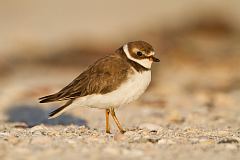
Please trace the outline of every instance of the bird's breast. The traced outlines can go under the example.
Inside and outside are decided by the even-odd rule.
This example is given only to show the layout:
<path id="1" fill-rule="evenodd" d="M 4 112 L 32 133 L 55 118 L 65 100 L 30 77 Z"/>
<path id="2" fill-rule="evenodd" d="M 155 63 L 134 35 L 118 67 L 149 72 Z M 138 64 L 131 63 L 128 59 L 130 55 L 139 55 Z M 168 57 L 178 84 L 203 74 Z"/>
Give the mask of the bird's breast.
<path id="1" fill-rule="evenodd" d="M 114 99 L 121 105 L 128 103 L 135 100 L 141 96 L 145 91 L 149 85 L 151 81 L 151 71 L 145 71 L 140 73 L 138 72 L 134 72 L 134 74 L 130 75 L 127 80 L 123 83 L 122 83 L 118 89 L 111 93 L 110 94 L 113 99 Z"/>

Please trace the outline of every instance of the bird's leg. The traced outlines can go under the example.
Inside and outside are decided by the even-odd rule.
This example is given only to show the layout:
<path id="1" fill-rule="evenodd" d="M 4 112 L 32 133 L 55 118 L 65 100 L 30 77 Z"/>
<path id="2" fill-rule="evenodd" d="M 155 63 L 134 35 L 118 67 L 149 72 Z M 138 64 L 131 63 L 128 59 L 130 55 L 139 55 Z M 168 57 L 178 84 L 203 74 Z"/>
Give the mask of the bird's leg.
<path id="1" fill-rule="evenodd" d="M 109 117 L 110 109 L 106 109 L 106 133 L 110 133 L 109 119 Z"/>
<path id="2" fill-rule="evenodd" d="M 121 125 L 118 120 L 115 114 L 114 108 L 112 108 L 111 107 L 110 112 L 114 120 L 117 125 L 117 126 L 122 134 L 126 132 L 125 131 L 121 126 Z"/>

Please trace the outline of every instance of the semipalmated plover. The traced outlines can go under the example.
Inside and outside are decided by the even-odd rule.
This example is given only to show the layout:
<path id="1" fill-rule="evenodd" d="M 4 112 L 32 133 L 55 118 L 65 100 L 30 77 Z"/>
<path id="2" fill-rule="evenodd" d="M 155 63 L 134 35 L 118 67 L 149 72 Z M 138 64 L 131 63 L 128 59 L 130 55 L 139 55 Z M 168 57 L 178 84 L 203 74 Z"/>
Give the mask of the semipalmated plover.
<path id="1" fill-rule="evenodd" d="M 151 78 L 151 67 L 153 62 L 159 62 L 160 60 L 154 56 L 155 53 L 153 47 L 149 44 L 143 41 L 133 41 L 135 42 L 130 42 L 124 45 L 115 51 L 115 53 L 109 55 L 96 61 L 95 63 L 90 66 L 68 85 L 58 92 L 57 93 L 40 98 L 40 103 L 44 103 L 58 101 L 67 101 L 64 105 L 50 113 L 49 118 L 54 118 L 60 115 L 68 109 L 75 106 L 82 107 L 89 107 L 105 109 L 106 113 L 106 132 L 110 134 L 109 119 L 109 114 L 111 114 L 121 133 L 125 132 L 121 126 L 115 114 L 115 109 L 123 105 L 135 100 L 141 96 L 149 85 Z"/>

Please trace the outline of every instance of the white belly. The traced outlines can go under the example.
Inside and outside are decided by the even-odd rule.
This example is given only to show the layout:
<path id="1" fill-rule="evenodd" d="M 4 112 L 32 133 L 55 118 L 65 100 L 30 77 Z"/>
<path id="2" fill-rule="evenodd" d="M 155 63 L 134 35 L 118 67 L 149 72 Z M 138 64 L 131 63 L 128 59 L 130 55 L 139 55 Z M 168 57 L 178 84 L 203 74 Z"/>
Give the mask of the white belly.
<path id="1" fill-rule="evenodd" d="M 151 81 L 151 71 L 147 71 L 140 73 L 136 72 L 132 75 L 130 76 L 128 80 L 121 85 L 118 89 L 109 93 L 103 95 L 97 94 L 86 96 L 78 99 L 74 101 L 73 106 L 85 106 L 97 108 L 103 108 L 103 109 L 107 108 L 114 107 L 116 108 L 120 106 L 128 103 L 135 100 L 141 96 L 147 88 L 149 84 Z"/>

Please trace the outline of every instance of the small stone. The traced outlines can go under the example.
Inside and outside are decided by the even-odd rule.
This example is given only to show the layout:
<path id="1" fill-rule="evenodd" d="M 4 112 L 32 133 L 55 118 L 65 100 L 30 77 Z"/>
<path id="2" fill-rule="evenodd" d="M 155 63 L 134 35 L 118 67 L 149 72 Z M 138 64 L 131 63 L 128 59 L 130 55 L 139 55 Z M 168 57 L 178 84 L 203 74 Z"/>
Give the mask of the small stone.
<path id="1" fill-rule="evenodd" d="M 126 135 L 119 133 L 118 133 L 114 135 L 114 140 L 117 141 L 125 141 L 127 139 Z"/>
<path id="2" fill-rule="evenodd" d="M 46 129 L 47 128 L 42 125 L 38 125 L 33 127 L 29 130 L 32 132 L 34 132 Z"/>
<path id="3" fill-rule="evenodd" d="M 237 145 L 233 144 L 226 144 L 225 147 L 230 150 L 237 150 L 238 149 Z"/>
<path id="4" fill-rule="evenodd" d="M 215 143 L 214 141 L 206 138 L 203 138 L 199 140 L 199 143 L 203 145 L 211 145 Z"/>
<path id="5" fill-rule="evenodd" d="M 15 136 L 11 136 L 7 138 L 7 141 L 10 143 L 15 145 L 15 144 L 19 143 L 20 140 L 16 137 Z"/>
<path id="6" fill-rule="evenodd" d="M 133 138 L 133 141 L 136 142 L 141 142 L 143 138 L 141 136 L 137 136 Z"/>
<path id="7" fill-rule="evenodd" d="M 158 141 L 158 144 L 162 144 L 166 145 L 167 144 L 168 145 L 175 144 L 177 143 L 169 139 L 162 139 Z"/>
<path id="8" fill-rule="evenodd" d="M 122 151 L 124 155 L 128 155 L 127 156 L 132 158 L 136 157 L 140 157 L 144 155 L 143 151 L 136 149 L 123 149 L 123 151 Z"/>
<path id="9" fill-rule="evenodd" d="M 37 130 L 37 131 L 31 133 L 35 136 L 39 136 L 43 135 L 42 131 Z"/>
<path id="10" fill-rule="evenodd" d="M 104 148 L 103 152 L 107 153 L 105 154 L 115 155 L 119 155 L 120 153 L 118 149 L 111 147 L 108 147 Z"/>
<path id="11" fill-rule="evenodd" d="M 28 126 L 26 123 L 17 123 L 19 124 L 15 124 L 14 127 L 15 128 L 25 129 L 29 127 Z"/>
<path id="12" fill-rule="evenodd" d="M 173 123 L 182 123 L 186 120 L 185 119 L 179 112 L 175 111 L 173 112 L 169 115 L 167 119 L 169 119 L 167 120 Z"/>
<path id="13" fill-rule="evenodd" d="M 141 129 L 146 129 L 152 131 L 158 131 L 161 127 L 161 126 L 154 124 L 149 123 L 145 123 L 143 124 L 142 124 L 138 127 Z"/>
<path id="14" fill-rule="evenodd" d="M 191 144 L 195 144 L 199 143 L 199 139 L 197 138 L 192 138 L 189 140 L 193 143 Z"/>
<path id="15" fill-rule="evenodd" d="M 67 139 L 66 142 L 70 144 L 76 144 L 76 141 L 75 141 L 71 139 Z"/>
<path id="16" fill-rule="evenodd" d="M 219 140 L 218 144 L 227 143 L 231 144 L 234 143 L 239 143 L 238 140 L 234 139 L 224 139 L 220 141 Z"/>
<path id="17" fill-rule="evenodd" d="M 42 136 L 38 136 L 33 138 L 32 138 L 31 142 L 32 144 L 43 145 L 49 144 L 50 141 L 51 143 L 52 139 L 50 137 Z"/>
<path id="18" fill-rule="evenodd" d="M 154 137 L 150 137 L 152 138 L 148 138 L 147 140 L 152 143 L 158 143 L 159 139 L 160 138 Z"/>
<path id="19" fill-rule="evenodd" d="M 10 135 L 9 133 L 0 132 L 0 138 L 2 138 L 6 137 Z"/>
<path id="20" fill-rule="evenodd" d="M 218 135 L 222 136 L 226 136 L 230 133 L 227 131 L 218 131 L 218 133 L 217 131 Z"/>
<path id="21" fill-rule="evenodd" d="M 156 135 L 157 134 L 161 134 L 165 131 L 164 130 L 161 126 L 157 131 Z"/>
<path id="22" fill-rule="evenodd" d="M 131 149 L 131 154 L 135 156 L 135 157 L 139 157 L 144 155 L 143 151 L 135 149 L 133 149 L 132 151 Z"/>
<path id="23" fill-rule="evenodd" d="M 123 134 L 129 137 L 136 135 L 136 132 L 132 131 L 127 131 L 127 132 Z"/>

